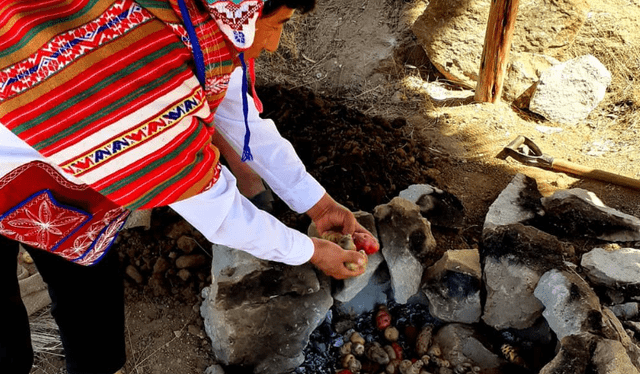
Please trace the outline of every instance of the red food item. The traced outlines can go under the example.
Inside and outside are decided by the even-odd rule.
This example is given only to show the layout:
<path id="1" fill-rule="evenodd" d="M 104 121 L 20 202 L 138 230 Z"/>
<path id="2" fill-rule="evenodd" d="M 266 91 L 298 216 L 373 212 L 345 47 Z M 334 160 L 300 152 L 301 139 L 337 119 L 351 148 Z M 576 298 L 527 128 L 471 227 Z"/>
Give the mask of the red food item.
<path id="1" fill-rule="evenodd" d="M 353 374 L 350 370 L 346 369 L 344 369 L 340 371 L 336 374 Z"/>
<path id="2" fill-rule="evenodd" d="M 396 342 L 394 342 L 390 344 L 396 354 L 396 358 L 399 360 L 402 360 L 403 358 L 403 354 L 402 347 Z"/>
<path id="3" fill-rule="evenodd" d="M 414 346 L 417 338 L 418 333 L 417 329 L 413 326 L 409 325 L 407 325 L 404 332 L 406 339 L 410 346 Z"/>
<path id="4" fill-rule="evenodd" d="M 374 238 L 367 234 L 363 233 L 357 233 L 357 232 L 353 234 L 353 239 L 358 250 L 364 250 L 367 255 L 370 255 L 377 252 L 379 249 L 379 244 Z"/>
<path id="5" fill-rule="evenodd" d="M 379 330 L 383 331 L 388 327 L 390 326 L 391 322 L 391 317 L 386 307 L 382 306 L 381 306 L 376 314 L 376 326 Z"/>

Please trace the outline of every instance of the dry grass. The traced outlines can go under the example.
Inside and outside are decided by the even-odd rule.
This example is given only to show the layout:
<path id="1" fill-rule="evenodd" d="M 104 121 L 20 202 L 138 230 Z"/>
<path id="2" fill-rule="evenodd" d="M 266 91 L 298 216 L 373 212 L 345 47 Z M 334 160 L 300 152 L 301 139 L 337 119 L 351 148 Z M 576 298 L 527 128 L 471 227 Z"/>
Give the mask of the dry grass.
<path id="1" fill-rule="evenodd" d="M 593 38 L 590 43 L 583 43 L 579 45 L 574 45 L 567 52 L 570 58 L 588 54 L 592 54 L 605 65 L 612 75 L 612 80 L 606 97 L 593 112 L 591 118 L 598 117 L 602 119 L 598 124 L 608 131 L 618 131 L 625 140 L 637 139 L 637 133 L 640 129 L 640 84 L 638 80 L 640 76 L 640 46 L 624 43 L 613 43 L 609 40 L 604 38 Z"/>
<path id="2" fill-rule="evenodd" d="M 57 326 L 53 318 L 50 313 L 50 308 L 48 307 L 29 317 L 30 319 L 30 325 L 32 344 L 34 351 L 34 366 L 31 373 L 44 374 L 57 374 L 66 372 L 60 364 L 60 359 L 64 356 Z"/>

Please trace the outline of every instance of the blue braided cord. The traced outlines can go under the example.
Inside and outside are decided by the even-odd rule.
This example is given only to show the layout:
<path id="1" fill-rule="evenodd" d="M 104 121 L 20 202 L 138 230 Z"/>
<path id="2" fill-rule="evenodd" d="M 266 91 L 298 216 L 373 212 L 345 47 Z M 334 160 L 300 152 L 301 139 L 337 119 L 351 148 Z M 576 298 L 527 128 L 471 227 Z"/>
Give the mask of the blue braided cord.
<path id="1" fill-rule="evenodd" d="M 242 65 L 243 75 L 242 88 L 243 108 L 243 112 L 245 124 L 245 132 L 243 152 L 241 158 L 241 162 L 252 161 L 253 159 L 249 145 L 250 135 L 250 131 L 248 121 L 248 101 L 247 97 L 248 93 L 247 72 L 246 64 L 244 58 L 244 53 L 240 53 L 239 56 Z"/>
<path id="2" fill-rule="evenodd" d="M 205 68 L 204 59 L 200 45 L 194 28 L 189 15 L 186 5 L 183 0 L 178 0 L 179 7 L 184 21 L 185 27 L 191 43 L 192 48 L 192 52 L 194 57 L 196 68 L 196 76 L 202 86 L 205 87 Z"/>

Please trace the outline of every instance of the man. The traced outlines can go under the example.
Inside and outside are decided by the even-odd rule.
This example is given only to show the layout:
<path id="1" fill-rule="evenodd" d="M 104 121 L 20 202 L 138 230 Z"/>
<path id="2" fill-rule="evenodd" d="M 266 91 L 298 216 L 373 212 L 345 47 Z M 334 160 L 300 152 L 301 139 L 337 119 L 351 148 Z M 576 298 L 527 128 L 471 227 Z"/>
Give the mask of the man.
<path id="1" fill-rule="evenodd" d="M 341 279 L 361 274 L 344 267 L 345 262 L 363 263 L 361 255 L 324 240 L 308 238 L 255 207 L 236 190 L 234 177 L 218 163 L 219 152 L 211 139 L 220 135 L 233 149 L 242 150 L 243 157 L 292 209 L 308 214 L 321 232 L 329 229 L 370 234 L 309 175 L 289 143 L 281 138 L 271 121 L 260 119 L 255 104 L 247 92 L 246 75 L 253 72 L 251 60 L 264 49 L 276 49 L 283 26 L 296 9 L 306 12 L 314 6 L 308 0 L 268 0 L 263 11 L 261 0 L 247 0 L 241 3 L 208 1 L 63 0 L 44 2 L 0 1 L 0 235 L 0 307 L 3 311 L 0 339 L 0 373 L 29 373 L 33 360 L 27 315 L 20 299 L 15 269 L 19 241 L 26 246 L 48 286 L 53 301 L 52 312 L 59 326 L 69 373 L 113 374 L 125 364 L 122 281 L 119 277 L 117 256 L 108 250 L 131 211 L 169 205 L 211 241 L 247 251 L 260 258 L 296 265 L 310 262 L 329 275 Z"/>

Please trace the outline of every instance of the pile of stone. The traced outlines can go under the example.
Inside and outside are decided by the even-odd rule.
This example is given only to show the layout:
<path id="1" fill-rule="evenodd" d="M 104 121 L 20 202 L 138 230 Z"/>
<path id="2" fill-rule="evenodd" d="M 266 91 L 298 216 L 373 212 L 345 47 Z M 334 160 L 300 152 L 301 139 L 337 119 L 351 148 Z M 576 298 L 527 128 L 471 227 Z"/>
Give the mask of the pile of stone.
<path id="1" fill-rule="evenodd" d="M 535 180 L 518 174 L 492 205 L 487 215 L 479 248 L 464 248 L 441 253 L 431 232 L 429 206 L 435 206 L 443 191 L 424 185 L 412 186 L 387 204 L 376 207 L 373 213 L 357 212 L 358 220 L 379 238 L 382 250 L 370 257 L 366 274 L 344 281 L 330 280 L 309 266 L 291 267 L 259 260 L 239 251 L 215 246 L 212 272 L 213 284 L 205 290 L 201 310 L 217 361 L 224 366 L 242 367 L 257 373 L 307 373 L 305 362 L 312 346 L 315 352 L 340 350 L 356 331 L 365 338 L 364 351 L 377 343 L 384 349 L 385 341 L 361 328 L 338 328 L 340 317 L 327 322 L 329 314 L 353 319 L 366 314 L 369 325 L 376 326 L 371 314 L 381 305 L 423 305 L 429 316 L 411 324 L 398 320 L 397 327 L 407 351 L 406 335 L 409 324 L 416 332 L 432 325 L 432 344 L 438 347 L 440 355 L 431 357 L 428 366 L 414 349 L 412 359 L 424 362 L 417 373 L 450 374 L 465 368 L 485 373 L 566 373 L 631 374 L 640 372 L 640 353 L 634 336 L 640 331 L 638 315 L 640 296 L 640 250 L 631 247 L 640 239 L 640 219 L 607 207 L 592 193 L 579 189 L 560 191 L 551 196 L 541 197 Z M 314 342 L 311 335 L 328 326 L 337 329 L 328 344 Z M 343 366 L 339 355 L 325 371 L 312 371 L 332 373 Z M 361 363 L 361 373 L 381 373 L 387 370 L 381 362 L 374 372 Z M 434 365 L 433 357 L 449 362 L 448 367 Z M 570 239 L 582 239 L 577 247 Z M 256 345 L 256 341 L 264 341 L 270 344 Z"/>

